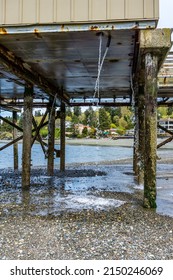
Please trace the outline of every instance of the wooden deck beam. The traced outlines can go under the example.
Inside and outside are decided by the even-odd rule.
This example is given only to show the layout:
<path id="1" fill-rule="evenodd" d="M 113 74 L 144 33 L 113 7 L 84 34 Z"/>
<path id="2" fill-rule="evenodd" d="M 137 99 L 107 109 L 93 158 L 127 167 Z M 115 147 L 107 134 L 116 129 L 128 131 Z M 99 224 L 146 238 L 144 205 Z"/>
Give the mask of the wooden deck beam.
<path id="1" fill-rule="evenodd" d="M 37 72 L 30 66 L 20 58 L 18 57 L 12 52 L 7 48 L 1 44 L 0 45 L 0 61 L 6 69 L 18 77 L 25 81 L 26 81 L 27 84 L 36 85 L 48 94 L 53 97 L 56 95 L 59 99 L 64 101 L 65 103 L 69 103 L 69 98 L 66 93 L 65 95 L 63 92 L 60 88 L 55 87 L 48 79 Z"/>

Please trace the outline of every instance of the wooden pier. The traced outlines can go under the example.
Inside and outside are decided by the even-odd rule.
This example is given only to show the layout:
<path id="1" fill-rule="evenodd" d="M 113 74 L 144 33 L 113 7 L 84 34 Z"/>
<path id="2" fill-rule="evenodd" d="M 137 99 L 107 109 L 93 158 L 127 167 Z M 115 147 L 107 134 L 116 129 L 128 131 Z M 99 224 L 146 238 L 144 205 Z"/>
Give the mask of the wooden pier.
<path id="1" fill-rule="evenodd" d="M 144 182 L 144 206 L 148 208 L 156 208 L 156 180 L 157 120 L 157 105 L 171 106 L 171 97 L 173 97 L 172 74 L 165 73 L 162 66 L 166 59 L 171 46 L 171 29 L 156 29 L 158 18 L 158 1 L 134 0 L 129 1 L 111 0 L 102 0 L 102 5 L 106 7 L 106 14 L 102 12 L 103 19 L 98 14 L 96 8 L 97 0 L 83 1 L 89 8 L 87 16 L 84 12 L 79 13 L 81 1 L 74 1 L 76 6 L 72 6 L 71 16 L 67 16 L 65 8 L 62 8 L 64 19 L 57 13 L 50 14 L 49 20 L 39 16 L 40 21 L 34 20 L 26 16 L 26 10 L 22 12 L 22 8 L 26 9 L 26 3 L 16 11 L 16 17 L 10 14 L 9 5 L 15 2 L 18 6 L 22 1 L 8 1 L 0 1 L 4 12 L 0 18 L 0 107 L 4 110 L 13 111 L 13 141 L 0 148 L 0 152 L 10 145 L 14 145 L 14 169 L 18 168 L 17 142 L 23 138 L 22 175 L 22 188 L 28 188 L 30 184 L 31 156 L 31 148 L 35 140 L 40 142 L 43 151 L 47 156 L 47 170 L 49 175 L 53 175 L 54 169 L 54 154 L 60 158 L 60 170 L 65 171 L 65 106 L 85 106 L 95 104 L 102 106 L 135 106 L 135 115 L 136 119 L 134 155 L 134 170 L 140 184 Z M 60 117 L 61 127 L 61 139 L 60 151 L 55 149 L 54 142 L 55 120 Z M 100 48 L 100 54 L 106 53 L 100 78 L 100 90 L 94 93 L 96 82 L 99 76 L 98 65 Z M 47 109 L 39 125 L 35 123 L 32 115 L 33 109 L 38 107 Z M 16 124 L 16 114 L 22 107 L 24 110 L 23 129 Z M 40 130 L 45 124 L 49 126 L 48 144 L 41 139 Z M 138 18 L 129 5 L 133 5 L 138 2 Z M 111 11 L 110 4 L 119 9 L 119 17 Z M 63 1 L 51 1 L 56 8 Z M 43 14 L 36 4 L 37 16 Z M 16 130 L 23 132 L 23 136 L 17 137 Z M 1 116 L 1 120 L 9 122 Z M 119 5 L 124 5 L 121 10 Z M 49 119 L 45 121 L 47 114 Z"/>

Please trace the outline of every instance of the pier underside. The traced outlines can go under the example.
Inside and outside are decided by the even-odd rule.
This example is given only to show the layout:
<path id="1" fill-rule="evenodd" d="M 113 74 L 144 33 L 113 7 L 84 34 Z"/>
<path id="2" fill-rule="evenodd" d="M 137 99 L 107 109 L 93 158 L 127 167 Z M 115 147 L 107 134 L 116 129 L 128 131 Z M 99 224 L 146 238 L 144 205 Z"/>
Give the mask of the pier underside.
<path id="1" fill-rule="evenodd" d="M 29 186 L 30 173 L 31 147 L 35 139 L 39 141 L 42 146 L 43 152 L 48 154 L 48 173 L 53 175 L 53 165 L 54 151 L 61 160 L 61 170 L 65 170 L 65 106 L 83 106 L 92 105 L 121 106 L 135 106 L 136 118 L 136 125 L 134 163 L 134 170 L 138 178 L 139 183 L 144 183 L 144 207 L 156 207 L 156 154 L 157 144 L 156 140 L 157 122 L 157 105 L 170 105 L 173 94 L 172 86 L 167 83 L 173 81 L 160 70 L 171 46 L 171 30 L 167 29 L 159 30 L 140 30 L 136 28 L 114 30 L 113 26 L 108 25 L 105 27 L 93 26 L 85 30 L 78 26 L 78 30 L 67 31 L 67 29 L 55 30 L 45 30 L 17 28 L 15 33 L 13 28 L 1 29 L 0 38 L 0 107 L 5 110 L 17 111 L 24 107 L 23 152 L 23 173 L 22 184 L 24 188 Z M 61 119 L 61 148 L 59 152 L 54 149 L 54 129 L 56 116 Z M 48 108 L 40 125 L 35 124 L 31 114 L 34 107 Z M 49 117 L 49 135 L 48 144 L 43 142 L 38 131 L 46 124 L 45 120 L 47 113 Z M 103 65 L 99 74 L 98 65 L 104 56 Z M 13 128 L 21 130 L 15 123 L 16 117 L 14 113 Z M 18 141 L 14 132 L 13 144 Z M 60 108 L 58 113 L 54 112 L 56 107 Z M 157 86 L 159 77 L 160 87 Z M 47 144 L 48 149 L 44 150 Z"/>

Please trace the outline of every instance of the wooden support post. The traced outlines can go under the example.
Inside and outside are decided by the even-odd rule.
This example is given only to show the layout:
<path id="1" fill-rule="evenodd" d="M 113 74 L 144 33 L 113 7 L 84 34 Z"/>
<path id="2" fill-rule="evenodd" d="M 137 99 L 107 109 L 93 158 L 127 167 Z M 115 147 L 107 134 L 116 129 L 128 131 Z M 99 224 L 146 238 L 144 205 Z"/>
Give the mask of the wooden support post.
<path id="1" fill-rule="evenodd" d="M 65 171 L 65 105 L 62 101 L 61 106 L 61 130 L 60 145 L 60 171 Z"/>
<path id="2" fill-rule="evenodd" d="M 156 162 L 157 140 L 157 84 L 158 62 L 158 56 L 150 53 L 145 54 L 145 136 L 146 134 L 145 141 L 145 152 L 144 175 L 144 207 L 149 208 L 156 208 Z"/>
<path id="3" fill-rule="evenodd" d="M 139 52 L 138 63 L 141 64 L 137 70 L 137 71 L 142 77 L 144 83 L 145 103 L 145 147 L 144 170 L 144 207 L 149 208 L 156 208 L 156 158 L 157 136 L 157 75 L 160 68 L 163 63 L 168 52 L 171 47 L 171 29 L 158 29 L 152 30 L 146 29 L 148 30 L 141 30 L 139 36 Z M 141 71 L 143 67 L 144 62 L 144 72 Z"/>
<path id="4" fill-rule="evenodd" d="M 138 174 L 138 105 L 137 94 L 135 94 L 135 109 L 134 107 L 135 113 L 135 123 L 134 134 L 134 138 L 133 155 L 133 170 L 136 177 Z"/>
<path id="5" fill-rule="evenodd" d="M 29 88 L 29 86 L 25 88 L 24 97 L 24 105 L 23 124 L 23 142 L 22 161 L 22 187 L 23 189 L 27 189 L 30 185 L 30 180 L 31 160 L 31 153 L 32 133 L 32 117 L 33 97 L 33 88 L 31 85 Z"/>
<path id="6" fill-rule="evenodd" d="M 138 173 L 137 178 L 138 184 L 143 184 L 144 182 L 144 166 L 145 148 L 145 101 L 144 88 L 144 84 L 140 84 L 138 88 Z"/>
<path id="7" fill-rule="evenodd" d="M 17 142 L 13 144 L 13 149 L 14 165 L 14 170 L 18 170 L 18 144 Z M 13 111 L 13 124 L 15 124 L 16 126 L 17 122 L 17 112 L 15 111 Z M 14 141 L 17 137 L 17 130 L 14 126 L 13 128 L 13 139 Z"/>
<path id="8" fill-rule="evenodd" d="M 54 153 L 55 135 L 55 109 L 54 105 L 52 105 L 53 103 L 49 104 L 51 105 L 49 109 L 49 115 L 48 132 L 48 149 L 47 153 L 48 153 L 47 171 L 50 176 L 54 174 Z"/>

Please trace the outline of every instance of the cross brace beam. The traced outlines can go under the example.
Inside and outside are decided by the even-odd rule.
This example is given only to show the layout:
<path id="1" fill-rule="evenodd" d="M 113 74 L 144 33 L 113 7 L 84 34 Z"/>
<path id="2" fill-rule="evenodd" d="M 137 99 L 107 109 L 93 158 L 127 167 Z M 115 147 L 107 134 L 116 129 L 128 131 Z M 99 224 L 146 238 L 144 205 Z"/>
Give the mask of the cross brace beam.
<path id="1" fill-rule="evenodd" d="M 37 136 L 33 136 L 33 139 L 34 141 L 37 140 L 40 142 L 40 138 L 38 136 L 38 131 L 40 131 L 40 129 L 47 125 L 48 125 L 48 121 L 44 122 L 41 122 L 39 126 L 37 127 L 36 123 L 35 122 L 34 129 L 32 129 L 32 133 L 36 132 Z M 0 147 L 0 151 L 4 150 L 5 149 L 14 144 L 23 139 L 23 135 L 22 135 L 8 143 L 2 147 Z M 23 132 L 23 129 L 17 125 L 13 124 L 13 123 L 6 119 L 1 116 L 0 115 L 0 119 L 1 119 L 9 124 L 13 127 L 17 129 L 22 132 Z M 54 152 L 56 153 L 56 157 L 60 157 L 60 151 L 54 148 Z M 40 144 L 42 145 L 42 144 L 47 147 L 48 147 L 48 144 L 42 140 Z M 57 111 L 57 114 L 55 118 L 56 119 L 57 119 L 61 116 L 60 115 Z M 47 110 L 45 114 L 43 117 L 44 120 L 44 116 L 48 115 L 47 114 Z"/>
<path id="2" fill-rule="evenodd" d="M 159 128 L 168 133 L 172 136 L 170 137 L 159 144 L 157 145 L 157 149 L 158 149 L 168 143 L 172 141 L 173 139 L 173 132 L 172 132 L 169 130 L 160 125 L 158 125 L 158 129 Z"/>

